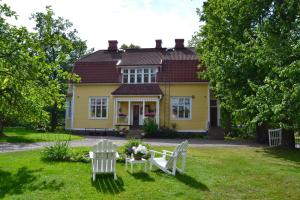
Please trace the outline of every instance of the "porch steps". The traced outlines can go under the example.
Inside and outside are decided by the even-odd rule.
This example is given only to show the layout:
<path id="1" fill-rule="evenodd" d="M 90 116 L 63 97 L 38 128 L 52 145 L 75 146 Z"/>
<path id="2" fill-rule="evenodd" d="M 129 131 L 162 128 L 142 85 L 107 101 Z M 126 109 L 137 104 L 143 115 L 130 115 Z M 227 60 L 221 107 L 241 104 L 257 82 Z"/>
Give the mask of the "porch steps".
<path id="1" fill-rule="evenodd" d="M 143 130 L 139 129 L 131 129 L 133 130 L 129 130 L 129 132 L 126 136 L 126 138 L 129 138 L 127 139 L 132 138 L 137 139 L 141 139 L 142 137 Z"/>
<path id="2" fill-rule="evenodd" d="M 211 127 L 208 132 L 208 139 L 220 140 L 224 140 L 224 130 L 222 128 L 218 127 Z"/>

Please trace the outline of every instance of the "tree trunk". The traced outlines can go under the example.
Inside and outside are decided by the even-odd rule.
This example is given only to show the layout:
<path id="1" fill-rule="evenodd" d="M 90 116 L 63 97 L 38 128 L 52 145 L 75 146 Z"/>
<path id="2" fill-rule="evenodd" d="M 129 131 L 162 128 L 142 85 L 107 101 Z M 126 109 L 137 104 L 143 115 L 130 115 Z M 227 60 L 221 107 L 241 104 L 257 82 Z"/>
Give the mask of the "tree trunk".
<path id="1" fill-rule="evenodd" d="M 51 128 L 50 131 L 53 132 L 55 131 L 57 126 L 58 120 L 58 110 L 57 103 L 55 103 L 51 108 L 51 120 L 50 124 Z"/>
<path id="2" fill-rule="evenodd" d="M 268 123 L 265 122 L 260 125 L 256 125 L 256 141 L 259 143 L 263 144 L 267 144 L 268 142 L 268 127 L 269 129 Z"/>
<path id="3" fill-rule="evenodd" d="M 4 134 L 4 124 L 1 120 L 0 122 L 0 138 L 3 137 L 7 136 Z"/>
<path id="4" fill-rule="evenodd" d="M 295 140 L 294 131 L 292 130 L 283 129 L 282 132 L 282 146 L 289 148 L 295 148 Z"/>

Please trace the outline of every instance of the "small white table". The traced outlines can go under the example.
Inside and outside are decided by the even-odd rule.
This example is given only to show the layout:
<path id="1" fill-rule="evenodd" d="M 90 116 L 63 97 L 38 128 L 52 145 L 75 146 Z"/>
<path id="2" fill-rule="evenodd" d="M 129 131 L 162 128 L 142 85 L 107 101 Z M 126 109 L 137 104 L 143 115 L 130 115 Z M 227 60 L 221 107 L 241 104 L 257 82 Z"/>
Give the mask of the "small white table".
<path id="1" fill-rule="evenodd" d="M 148 171 L 147 170 L 147 160 L 142 158 L 141 160 L 136 160 L 133 158 L 126 158 L 125 165 L 126 163 L 126 171 L 128 167 L 128 163 L 130 163 L 131 167 L 131 173 L 133 173 L 133 166 L 134 164 L 138 164 L 139 166 L 139 170 L 141 170 L 141 165 L 144 164 L 144 172 Z"/>

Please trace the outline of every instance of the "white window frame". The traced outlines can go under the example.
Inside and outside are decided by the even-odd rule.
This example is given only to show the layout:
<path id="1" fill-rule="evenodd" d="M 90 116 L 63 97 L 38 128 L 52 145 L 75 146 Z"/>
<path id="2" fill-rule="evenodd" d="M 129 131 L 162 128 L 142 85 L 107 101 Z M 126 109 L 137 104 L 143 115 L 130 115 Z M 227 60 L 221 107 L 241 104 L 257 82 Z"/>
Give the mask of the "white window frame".
<path id="1" fill-rule="evenodd" d="M 107 96 L 93 96 L 89 97 L 89 102 L 88 107 L 89 105 L 88 111 L 89 109 L 88 118 L 89 119 L 108 119 L 108 107 L 109 103 L 108 98 Z M 100 99 L 101 101 L 101 105 L 100 112 L 102 115 L 102 100 L 105 99 L 106 99 L 106 116 L 104 117 L 97 117 L 97 112 L 95 112 L 95 116 L 91 116 L 91 100 L 93 99 L 97 100 Z"/>
<path id="2" fill-rule="evenodd" d="M 131 84 L 141 84 L 145 83 L 146 84 L 151 83 L 156 83 L 157 81 L 157 74 L 158 70 L 155 68 L 150 68 L 144 67 L 146 68 L 125 68 L 121 70 L 122 76 L 122 83 Z M 138 72 L 136 71 L 141 70 L 141 73 L 138 74 L 141 74 L 141 82 L 138 83 L 137 80 L 137 76 Z M 131 70 L 134 70 L 134 82 L 131 83 L 130 81 L 131 75 Z M 145 73 L 145 69 L 149 70 L 148 71 L 148 80 L 146 83 L 144 78 Z M 151 81 L 151 75 L 154 74 L 155 79 L 154 82 Z M 124 76 L 127 76 L 127 82 L 124 82 Z M 127 70 L 127 73 L 124 73 L 124 70 Z M 151 70 L 153 70 L 153 74 L 152 72 L 151 74 Z"/>
<path id="3" fill-rule="evenodd" d="M 72 113 L 72 100 L 67 100 L 66 103 L 66 119 L 71 119 Z"/>
<path id="4" fill-rule="evenodd" d="M 192 97 L 184 96 L 175 96 L 171 97 L 170 112 L 171 110 L 170 114 L 171 116 L 169 117 L 173 120 L 191 120 L 192 118 Z M 188 118 L 182 117 L 184 118 L 180 118 L 179 115 L 179 105 L 177 105 L 178 110 L 177 112 L 177 116 L 175 117 L 173 117 L 173 103 L 174 99 L 177 99 L 178 103 L 180 98 L 181 99 L 182 98 L 183 98 L 185 103 L 185 99 L 189 99 L 190 103 L 190 113 Z M 184 115 L 185 117 L 185 114 Z"/>

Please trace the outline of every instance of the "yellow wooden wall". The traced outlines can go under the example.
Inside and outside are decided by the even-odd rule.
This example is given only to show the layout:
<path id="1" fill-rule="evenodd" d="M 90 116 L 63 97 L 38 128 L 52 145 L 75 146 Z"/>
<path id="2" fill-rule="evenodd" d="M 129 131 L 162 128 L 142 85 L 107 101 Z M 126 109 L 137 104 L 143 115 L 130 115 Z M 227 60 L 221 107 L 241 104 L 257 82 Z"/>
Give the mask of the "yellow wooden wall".
<path id="1" fill-rule="evenodd" d="M 113 102 L 113 98 L 111 94 L 112 91 L 116 90 L 119 86 L 119 84 L 93 84 L 79 85 L 79 84 L 75 86 L 75 100 L 74 113 L 75 111 L 74 120 L 74 127 L 72 128 L 113 128 L 113 109 L 114 105 Z M 101 96 L 108 97 L 108 118 L 106 119 L 89 119 L 89 97 L 91 97 L 92 96 Z"/>
<path id="2" fill-rule="evenodd" d="M 178 130 L 207 130 L 208 112 L 208 83 L 195 83 L 183 84 L 177 83 L 179 84 L 160 84 L 161 89 L 164 94 L 160 103 L 160 125 L 165 125 L 171 127 L 171 125 L 175 123 Z M 120 86 L 119 84 L 77 84 L 75 88 L 75 92 L 74 99 L 75 97 L 74 113 L 74 128 L 113 128 L 113 115 L 114 109 L 112 92 Z M 170 97 L 174 96 L 192 97 L 192 118 L 189 120 L 177 120 L 171 119 L 171 114 Z M 89 96 L 108 96 L 108 119 L 89 119 Z M 126 113 L 127 109 L 124 106 L 122 112 Z"/>
<path id="3" fill-rule="evenodd" d="M 193 83 L 195 84 L 189 83 L 191 84 L 160 84 L 160 87 L 164 94 L 164 97 L 160 103 L 160 125 L 164 125 L 168 127 L 172 127 L 172 124 L 176 124 L 176 130 L 207 130 L 208 112 L 208 83 Z M 171 97 L 192 97 L 192 109 L 191 113 L 192 115 L 191 119 L 177 120 L 171 118 L 171 111 L 172 113 L 170 102 L 171 104 Z"/>

